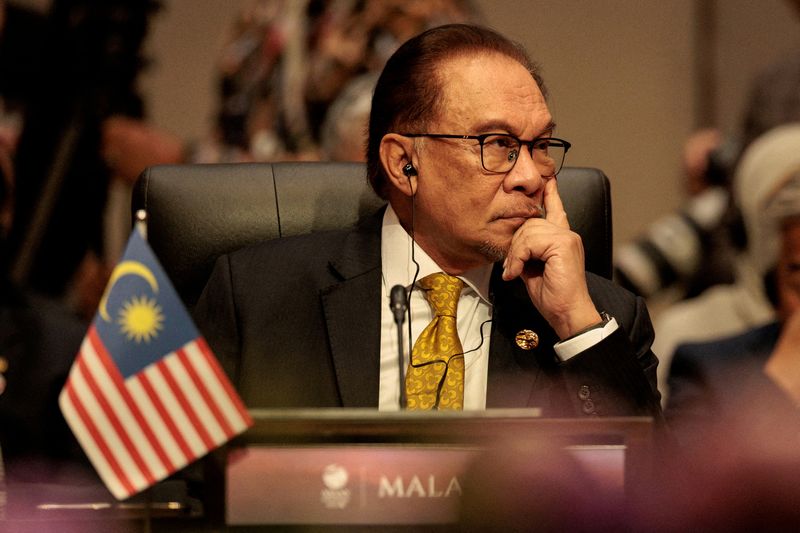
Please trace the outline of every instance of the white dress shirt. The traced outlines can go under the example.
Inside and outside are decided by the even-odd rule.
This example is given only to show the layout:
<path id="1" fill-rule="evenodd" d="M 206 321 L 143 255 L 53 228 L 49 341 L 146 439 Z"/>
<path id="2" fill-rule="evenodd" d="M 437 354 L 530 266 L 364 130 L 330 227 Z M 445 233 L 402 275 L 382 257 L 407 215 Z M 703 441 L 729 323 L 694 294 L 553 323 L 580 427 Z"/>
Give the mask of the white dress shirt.
<path id="1" fill-rule="evenodd" d="M 414 247 L 414 258 L 419 265 L 416 281 L 442 270 L 411 238 L 401 225 L 395 212 L 390 205 L 383 216 L 381 243 L 382 283 L 379 410 L 399 410 L 400 380 L 399 382 L 397 328 L 389 305 L 391 287 L 400 284 L 410 292 L 417 268 L 412 259 L 412 243 Z M 492 309 L 489 297 L 490 276 L 494 265 L 489 263 L 458 276 L 465 284 L 460 297 L 457 310 L 457 330 L 464 350 L 465 370 L 464 410 L 485 410 Z M 421 290 L 417 286 L 410 295 L 411 332 L 409 336 L 408 313 L 403 328 L 403 369 L 408 367 L 410 354 L 409 337 L 412 344 L 432 319 L 432 311 Z M 591 330 L 581 335 L 555 345 L 556 354 L 564 361 L 595 344 L 617 329 L 617 323 L 613 318 L 605 327 Z"/>

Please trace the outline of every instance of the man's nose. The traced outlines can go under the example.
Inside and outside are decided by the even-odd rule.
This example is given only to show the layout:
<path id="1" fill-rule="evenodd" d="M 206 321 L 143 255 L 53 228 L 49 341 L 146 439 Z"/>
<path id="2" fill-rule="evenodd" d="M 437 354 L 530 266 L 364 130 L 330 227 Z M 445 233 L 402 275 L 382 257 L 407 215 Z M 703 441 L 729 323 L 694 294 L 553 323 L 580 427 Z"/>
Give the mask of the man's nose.
<path id="1" fill-rule="evenodd" d="M 534 194 L 544 186 L 544 180 L 527 147 L 523 145 L 520 149 L 519 155 L 514 167 L 508 173 L 505 178 L 503 183 L 505 191 L 509 193 L 516 190 L 524 193 L 530 195 Z"/>

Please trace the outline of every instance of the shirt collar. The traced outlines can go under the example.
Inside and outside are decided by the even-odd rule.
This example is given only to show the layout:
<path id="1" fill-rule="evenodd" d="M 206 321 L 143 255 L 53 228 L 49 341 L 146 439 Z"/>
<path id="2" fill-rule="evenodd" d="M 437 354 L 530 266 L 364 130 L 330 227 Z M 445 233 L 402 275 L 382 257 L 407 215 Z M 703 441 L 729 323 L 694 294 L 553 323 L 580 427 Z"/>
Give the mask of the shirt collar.
<path id="1" fill-rule="evenodd" d="M 390 205 L 386 210 L 383 217 L 381 241 L 381 254 L 384 297 L 388 297 L 392 286 L 399 284 L 410 290 L 416 271 L 416 267 L 411 258 L 412 243 L 414 247 L 414 258 L 419 265 L 418 281 L 427 275 L 443 271 L 419 245 L 413 242 L 410 236 L 401 225 L 395 212 Z M 477 293 L 480 298 L 490 305 L 489 288 L 493 264 L 489 263 L 470 270 L 458 276 L 468 286 Z"/>

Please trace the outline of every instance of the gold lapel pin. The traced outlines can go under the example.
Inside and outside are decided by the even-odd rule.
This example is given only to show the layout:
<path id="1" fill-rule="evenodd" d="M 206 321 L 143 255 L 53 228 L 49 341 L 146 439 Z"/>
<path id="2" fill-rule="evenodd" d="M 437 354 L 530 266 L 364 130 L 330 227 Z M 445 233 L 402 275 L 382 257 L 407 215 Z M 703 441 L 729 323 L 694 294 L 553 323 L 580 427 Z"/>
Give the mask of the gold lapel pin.
<path id="1" fill-rule="evenodd" d="M 518 347 L 524 350 L 531 350 L 537 347 L 539 343 L 539 337 L 537 333 L 531 330 L 527 329 L 523 329 L 516 334 L 515 341 Z"/>

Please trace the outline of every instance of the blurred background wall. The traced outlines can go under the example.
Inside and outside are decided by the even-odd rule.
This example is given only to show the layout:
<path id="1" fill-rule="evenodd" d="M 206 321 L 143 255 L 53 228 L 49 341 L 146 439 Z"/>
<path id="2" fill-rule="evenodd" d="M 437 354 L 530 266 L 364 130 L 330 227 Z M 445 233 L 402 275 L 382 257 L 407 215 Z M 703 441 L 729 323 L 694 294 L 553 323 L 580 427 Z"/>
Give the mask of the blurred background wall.
<path id="1" fill-rule="evenodd" d="M 718 126 L 731 135 L 737 133 L 748 88 L 754 74 L 789 51 L 800 49 L 800 18 L 787 0 L 669 0 L 569 0 L 558 2 L 531 0 L 475 0 L 487 23 L 524 44 L 533 57 L 540 62 L 551 93 L 551 109 L 558 124 L 558 134 L 574 142 L 567 164 L 600 167 L 611 177 L 614 206 L 615 236 L 617 247 L 642 232 L 649 223 L 676 208 L 684 197 L 681 174 L 681 148 L 689 133 L 699 126 Z M 165 0 L 153 21 L 145 49 L 153 62 L 140 79 L 147 113 L 154 124 L 187 139 L 202 137 L 211 127 L 215 98 L 215 63 L 227 29 L 247 0 Z"/>

